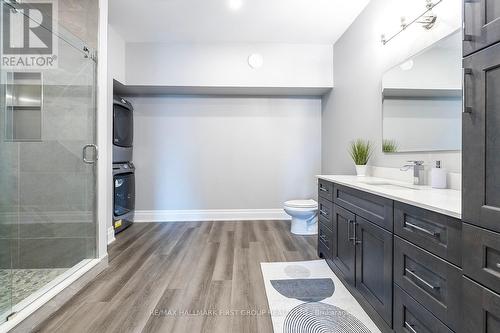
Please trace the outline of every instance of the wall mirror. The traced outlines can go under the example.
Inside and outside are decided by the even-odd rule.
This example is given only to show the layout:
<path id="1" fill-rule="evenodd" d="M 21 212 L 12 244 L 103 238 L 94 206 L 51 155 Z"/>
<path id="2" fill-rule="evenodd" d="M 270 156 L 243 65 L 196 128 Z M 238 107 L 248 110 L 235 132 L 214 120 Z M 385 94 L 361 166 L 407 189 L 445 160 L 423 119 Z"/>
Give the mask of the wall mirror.
<path id="1" fill-rule="evenodd" d="M 383 152 L 388 153 L 426 151 L 461 150 L 462 80 L 462 40 L 461 35 L 458 31 L 438 41 L 420 53 L 408 59 L 385 73 L 382 82 L 383 118 Z"/>

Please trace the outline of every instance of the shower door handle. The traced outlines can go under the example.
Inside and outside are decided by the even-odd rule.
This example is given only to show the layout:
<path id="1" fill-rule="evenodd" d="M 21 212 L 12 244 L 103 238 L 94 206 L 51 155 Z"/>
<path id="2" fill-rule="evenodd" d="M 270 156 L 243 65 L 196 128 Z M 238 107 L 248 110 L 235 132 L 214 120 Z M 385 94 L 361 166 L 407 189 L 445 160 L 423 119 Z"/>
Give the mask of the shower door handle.
<path id="1" fill-rule="evenodd" d="M 98 147 L 94 144 L 85 144 L 82 150 L 82 158 L 84 163 L 89 164 L 93 164 L 97 161 L 98 157 Z M 94 159 L 91 160 L 87 159 L 87 153 L 90 148 L 92 148 L 94 151 Z"/>

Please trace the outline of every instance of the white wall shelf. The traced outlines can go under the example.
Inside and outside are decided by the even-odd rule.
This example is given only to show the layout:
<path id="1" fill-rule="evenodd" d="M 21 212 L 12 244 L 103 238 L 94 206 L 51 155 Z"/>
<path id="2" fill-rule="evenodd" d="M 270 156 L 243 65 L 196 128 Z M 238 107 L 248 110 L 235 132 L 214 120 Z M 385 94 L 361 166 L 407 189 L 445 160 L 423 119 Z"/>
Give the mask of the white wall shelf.
<path id="1" fill-rule="evenodd" d="M 154 96 L 177 95 L 222 96 L 289 96 L 312 97 L 320 97 L 331 91 L 333 87 L 236 87 L 210 86 L 170 86 L 136 85 L 125 85 L 114 79 L 113 85 L 114 93 L 123 96 Z"/>

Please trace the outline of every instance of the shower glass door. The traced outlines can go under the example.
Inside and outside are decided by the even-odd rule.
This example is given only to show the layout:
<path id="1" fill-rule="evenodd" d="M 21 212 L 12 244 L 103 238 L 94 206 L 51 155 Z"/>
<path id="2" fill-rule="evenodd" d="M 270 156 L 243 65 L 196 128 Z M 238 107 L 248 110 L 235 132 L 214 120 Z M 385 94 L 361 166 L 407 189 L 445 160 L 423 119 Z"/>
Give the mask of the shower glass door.
<path id="1" fill-rule="evenodd" d="M 96 119 L 96 62 L 92 52 L 84 43 L 61 26 L 54 20 L 52 25 L 40 19 L 40 15 L 31 17 L 28 5 L 2 0 L 2 21 L 0 25 L 2 42 L 0 79 L 0 323 L 7 320 L 61 281 L 70 273 L 96 255 Z M 23 25 L 14 22 L 24 22 L 31 27 L 39 27 L 38 32 L 42 41 L 50 36 L 55 47 L 51 66 L 13 66 L 4 62 L 4 57 L 12 57 L 7 51 L 5 39 L 17 34 L 22 34 Z M 34 52 L 29 57 L 37 57 L 43 54 Z M 5 24 L 7 14 L 11 24 Z M 10 32 L 5 33 L 6 26 Z"/>

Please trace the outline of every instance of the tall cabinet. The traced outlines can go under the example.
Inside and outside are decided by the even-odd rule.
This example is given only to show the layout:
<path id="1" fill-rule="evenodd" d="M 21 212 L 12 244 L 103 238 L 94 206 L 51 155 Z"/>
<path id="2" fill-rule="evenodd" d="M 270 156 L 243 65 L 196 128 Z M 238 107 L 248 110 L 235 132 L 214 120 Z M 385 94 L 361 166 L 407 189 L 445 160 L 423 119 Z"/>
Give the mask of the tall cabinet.
<path id="1" fill-rule="evenodd" d="M 463 276 L 462 280 L 463 300 L 463 322 L 462 326 L 464 333 L 483 332 L 487 333 L 500 332 L 500 0 L 464 0 L 463 66 L 464 70 L 463 151 L 463 185 L 462 204 L 463 234 L 462 238 L 463 254 Z"/>

